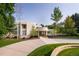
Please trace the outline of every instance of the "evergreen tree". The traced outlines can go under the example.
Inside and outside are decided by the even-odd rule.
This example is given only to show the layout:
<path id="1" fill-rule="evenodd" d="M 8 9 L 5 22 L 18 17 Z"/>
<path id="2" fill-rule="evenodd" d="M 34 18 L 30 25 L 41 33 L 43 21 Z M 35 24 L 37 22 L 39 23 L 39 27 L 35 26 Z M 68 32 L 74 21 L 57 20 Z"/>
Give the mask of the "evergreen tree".
<path id="1" fill-rule="evenodd" d="M 62 18 L 62 14 L 59 8 L 60 7 L 55 7 L 53 13 L 52 15 L 51 13 L 51 18 L 54 22 L 55 20 L 54 27 L 56 33 L 58 29 L 57 26 L 58 21 Z"/>
<path id="2" fill-rule="evenodd" d="M 78 34 L 79 32 L 79 14 L 77 13 L 76 13 L 71 16 L 73 20 L 75 22 L 75 26 L 77 29 Z"/>

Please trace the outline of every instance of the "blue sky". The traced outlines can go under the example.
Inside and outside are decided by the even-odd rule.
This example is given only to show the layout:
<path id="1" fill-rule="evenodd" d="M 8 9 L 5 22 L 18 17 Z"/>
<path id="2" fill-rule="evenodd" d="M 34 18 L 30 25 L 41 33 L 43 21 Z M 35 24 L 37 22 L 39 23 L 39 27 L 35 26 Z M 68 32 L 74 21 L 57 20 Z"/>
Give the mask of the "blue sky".
<path id="1" fill-rule="evenodd" d="M 53 13 L 53 9 L 56 7 L 59 7 L 63 15 L 62 19 L 59 21 L 64 21 L 64 19 L 68 16 L 70 16 L 75 13 L 79 13 L 79 4 L 75 3 L 77 4 L 73 3 L 68 3 L 70 4 L 66 3 L 25 3 L 21 4 L 23 3 L 19 3 L 15 5 L 15 14 L 14 14 L 16 21 L 21 21 L 19 20 L 25 21 L 29 21 L 39 24 L 46 24 L 44 25 L 48 24 L 52 24 L 54 22 L 50 19 L 51 17 L 51 13 Z"/>

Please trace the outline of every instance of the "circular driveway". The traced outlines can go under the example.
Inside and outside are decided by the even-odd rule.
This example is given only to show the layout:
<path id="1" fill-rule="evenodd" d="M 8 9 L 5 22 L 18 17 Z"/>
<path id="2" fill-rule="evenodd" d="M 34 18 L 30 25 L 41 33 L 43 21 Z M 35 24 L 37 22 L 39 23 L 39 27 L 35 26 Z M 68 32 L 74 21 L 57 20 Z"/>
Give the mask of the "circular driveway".
<path id="1" fill-rule="evenodd" d="M 27 55 L 35 49 L 43 45 L 48 44 L 62 43 L 79 43 L 79 40 L 77 39 L 51 39 L 45 38 L 42 38 L 38 39 L 28 40 L 16 43 L 10 45 L 0 48 L 0 56 L 26 56 Z"/>

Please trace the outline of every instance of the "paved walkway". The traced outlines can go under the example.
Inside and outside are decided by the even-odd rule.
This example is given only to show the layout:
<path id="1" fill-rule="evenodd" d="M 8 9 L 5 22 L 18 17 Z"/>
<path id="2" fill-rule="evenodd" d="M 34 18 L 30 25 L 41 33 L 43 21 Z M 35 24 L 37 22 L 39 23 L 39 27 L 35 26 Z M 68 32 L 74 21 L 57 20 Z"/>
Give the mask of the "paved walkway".
<path id="1" fill-rule="evenodd" d="M 60 43 L 79 43 L 79 40 L 73 39 L 75 40 L 71 39 L 73 40 L 69 39 L 53 39 L 41 38 L 42 39 L 38 39 L 28 40 L 17 43 L 12 44 L 4 47 L 0 48 L 0 56 L 26 56 L 27 55 L 35 49 L 43 45 L 47 44 Z"/>

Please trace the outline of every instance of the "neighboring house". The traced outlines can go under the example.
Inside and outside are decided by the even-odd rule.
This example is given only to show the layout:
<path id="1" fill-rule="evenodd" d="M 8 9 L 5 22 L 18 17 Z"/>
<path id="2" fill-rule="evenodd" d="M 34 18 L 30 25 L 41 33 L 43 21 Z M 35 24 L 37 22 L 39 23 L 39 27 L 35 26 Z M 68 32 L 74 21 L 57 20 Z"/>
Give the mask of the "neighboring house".
<path id="1" fill-rule="evenodd" d="M 48 30 L 48 28 L 46 27 L 40 27 L 37 25 L 30 22 L 25 22 L 21 21 L 16 23 L 17 29 L 16 33 L 17 31 L 17 37 L 20 38 L 29 38 L 30 36 L 31 30 L 32 32 L 32 27 L 36 27 L 35 28 L 38 34 L 38 36 L 47 36 Z"/>

